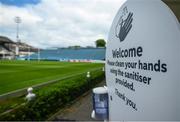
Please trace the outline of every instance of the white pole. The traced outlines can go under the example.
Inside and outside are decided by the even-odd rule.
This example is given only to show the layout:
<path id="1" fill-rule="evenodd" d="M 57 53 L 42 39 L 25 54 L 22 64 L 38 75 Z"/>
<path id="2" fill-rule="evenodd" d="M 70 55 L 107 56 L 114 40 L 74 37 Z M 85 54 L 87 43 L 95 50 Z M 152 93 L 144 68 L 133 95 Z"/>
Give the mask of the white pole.
<path id="1" fill-rule="evenodd" d="M 90 72 L 88 70 L 86 77 L 89 78 L 90 78 Z"/>
<path id="2" fill-rule="evenodd" d="M 36 96 L 37 95 L 33 93 L 33 89 L 34 88 L 30 87 L 27 89 L 28 95 L 26 95 L 26 99 L 29 101 L 34 100 Z"/>
<path id="3" fill-rule="evenodd" d="M 105 71 L 105 67 L 103 67 L 102 69 L 103 73 Z"/>

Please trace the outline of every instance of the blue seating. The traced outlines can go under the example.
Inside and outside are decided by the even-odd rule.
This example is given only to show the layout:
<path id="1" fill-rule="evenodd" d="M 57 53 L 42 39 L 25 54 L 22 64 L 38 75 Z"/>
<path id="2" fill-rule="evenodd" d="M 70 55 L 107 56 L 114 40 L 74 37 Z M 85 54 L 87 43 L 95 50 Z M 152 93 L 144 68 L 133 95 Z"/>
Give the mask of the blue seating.
<path id="1" fill-rule="evenodd" d="M 105 58 L 105 50 L 107 49 L 103 48 L 81 48 L 77 49 L 63 48 L 59 48 L 61 49 L 41 50 L 40 53 L 40 59 L 43 60 L 76 60 L 74 59 L 81 60 L 104 60 Z M 30 57 L 31 60 L 35 60 L 38 59 L 38 53 L 34 53 L 36 54 L 32 54 Z M 28 59 L 28 56 L 23 57 L 26 59 Z"/>

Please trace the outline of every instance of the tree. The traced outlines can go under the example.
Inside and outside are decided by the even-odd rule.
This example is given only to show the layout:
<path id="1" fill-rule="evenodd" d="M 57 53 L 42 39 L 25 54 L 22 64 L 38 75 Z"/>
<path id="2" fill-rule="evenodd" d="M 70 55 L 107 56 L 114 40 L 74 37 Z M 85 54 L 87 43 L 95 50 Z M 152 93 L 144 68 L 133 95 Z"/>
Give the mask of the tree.
<path id="1" fill-rule="evenodd" d="M 96 47 L 105 47 L 106 43 L 104 39 L 100 39 L 96 40 L 95 44 L 96 42 Z"/>
<path id="2" fill-rule="evenodd" d="M 78 45 L 74 45 L 76 46 L 70 46 L 67 48 L 74 49 L 78 49 L 82 47 Z"/>

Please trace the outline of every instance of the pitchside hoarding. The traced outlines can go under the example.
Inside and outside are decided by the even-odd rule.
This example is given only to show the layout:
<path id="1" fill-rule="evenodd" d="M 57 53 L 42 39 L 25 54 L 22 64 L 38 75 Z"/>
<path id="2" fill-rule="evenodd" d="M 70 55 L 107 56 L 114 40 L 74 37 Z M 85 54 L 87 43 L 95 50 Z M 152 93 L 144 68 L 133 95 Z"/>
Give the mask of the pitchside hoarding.
<path id="1" fill-rule="evenodd" d="M 163 121 L 173 120 L 176 121 L 180 120 L 180 50 L 180 25 L 173 13 L 161 0 L 129 0 L 122 5 L 114 19 L 109 34 L 106 53 L 106 80 L 108 88 L 109 98 L 109 120 L 122 120 L 129 121 L 133 120 L 140 121 L 150 120 Z"/>

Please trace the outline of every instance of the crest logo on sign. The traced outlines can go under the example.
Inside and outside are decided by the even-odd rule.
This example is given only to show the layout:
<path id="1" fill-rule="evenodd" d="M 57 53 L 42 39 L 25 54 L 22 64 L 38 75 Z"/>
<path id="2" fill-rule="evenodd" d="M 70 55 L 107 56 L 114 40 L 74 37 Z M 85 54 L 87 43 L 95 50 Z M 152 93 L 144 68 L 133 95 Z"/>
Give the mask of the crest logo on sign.
<path id="1" fill-rule="evenodd" d="M 124 41 L 125 39 L 132 27 L 133 15 L 133 13 L 132 12 L 128 12 L 127 8 L 126 6 L 123 10 L 123 14 L 120 18 L 117 24 L 115 30 L 116 28 L 115 33 L 116 31 L 116 37 L 120 39 L 120 42 Z"/>

